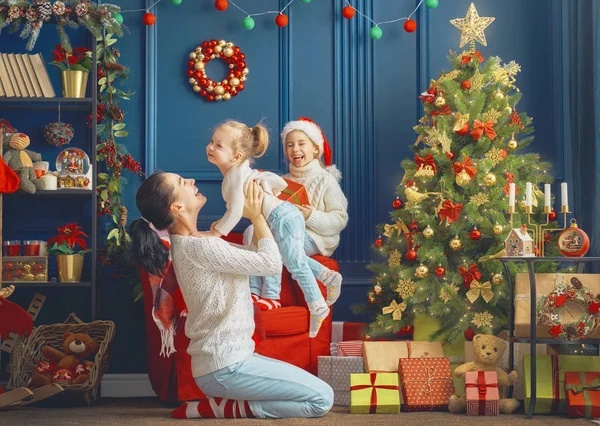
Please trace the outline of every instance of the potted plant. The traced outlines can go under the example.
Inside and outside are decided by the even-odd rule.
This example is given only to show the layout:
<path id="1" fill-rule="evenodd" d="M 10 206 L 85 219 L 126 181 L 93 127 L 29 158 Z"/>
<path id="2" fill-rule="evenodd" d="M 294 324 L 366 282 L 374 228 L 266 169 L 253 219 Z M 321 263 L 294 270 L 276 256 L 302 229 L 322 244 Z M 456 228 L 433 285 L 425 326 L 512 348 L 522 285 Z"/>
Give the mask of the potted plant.
<path id="1" fill-rule="evenodd" d="M 48 241 L 49 253 L 56 256 L 59 278 L 59 282 L 80 282 L 81 278 L 84 256 L 85 253 L 89 252 L 86 242 L 84 238 L 88 237 L 76 223 L 72 223 L 58 229 L 59 234 L 52 238 Z M 79 250 L 76 250 L 76 246 L 79 246 Z"/>
<path id="2" fill-rule="evenodd" d="M 61 44 L 55 46 L 55 50 L 52 50 L 53 56 L 52 64 L 61 70 L 61 78 L 63 97 L 72 98 L 81 98 L 85 97 L 87 83 L 89 72 L 92 67 L 92 55 L 91 50 L 84 48 L 75 48 L 70 51 L 66 51 Z"/>

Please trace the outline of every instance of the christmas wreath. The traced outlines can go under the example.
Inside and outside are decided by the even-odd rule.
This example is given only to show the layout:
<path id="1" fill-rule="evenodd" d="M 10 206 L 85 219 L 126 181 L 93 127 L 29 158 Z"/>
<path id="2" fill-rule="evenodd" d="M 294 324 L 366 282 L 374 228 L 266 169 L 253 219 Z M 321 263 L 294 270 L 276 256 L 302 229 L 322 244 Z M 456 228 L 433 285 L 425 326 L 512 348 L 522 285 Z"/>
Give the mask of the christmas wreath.
<path id="1" fill-rule="evenodd" d="M 572 277 L 570 286 L 565 286 L 563 276 L 559 275 L 557 277 L 555 290 L 547 296 L 543 296 L 538 303 L 538 325 L 546 327 L 549 333 L 555 338 L 573 340 L 580 339 L 595 332 L 600 325 L 600 294 L 595 295 L 591 293 L 590 289 L 585 287 L 578 278 Z M 569 310 L 567 306 L 568 302 L 570 306 L 579 305 L 584 311 L 581 315 L 572 322 L 561 322 L 561 311 L 566 310 L 573 315 Z"/>
<path id="2" fill-rule="evenodd" d="M 236 46 L 231 42 L 212 40 L 202 42 L 202 44 L 189 54 L 189 58 L 187 75 L 194 91 L 210 101 L 229 100 L 243 90 L 246 77 L 249 71 L 245 62 L 245 54 L 240 51 L 240 48 Z M 227 78 L 217 83 L 206 76 L 206 64 L 211 60 L 216 58 L 223 59 L 228 65 L 230 70 Z"/>

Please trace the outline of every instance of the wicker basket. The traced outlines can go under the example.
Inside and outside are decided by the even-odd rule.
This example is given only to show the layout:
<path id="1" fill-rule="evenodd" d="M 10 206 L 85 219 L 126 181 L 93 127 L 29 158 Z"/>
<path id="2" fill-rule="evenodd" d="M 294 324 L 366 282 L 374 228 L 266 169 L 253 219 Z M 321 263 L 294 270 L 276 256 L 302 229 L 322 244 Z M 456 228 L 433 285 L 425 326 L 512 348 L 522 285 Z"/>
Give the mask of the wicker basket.
<path id="1" fill-rule="evenodd" d="M 34 373 L 36 365 L 43 358 L 42 348 L 46 346 L 62 349 L 64 332 L 81 333 L 87 333 L 99 343 L 99 349 L 93 361 L 95 365 L 90 369 L 89 379 L 83 384 L 64 386 L 65 390 L 64 395 L 71 402 L 79 403 L 83 402 L 88 405 L 96 399 L 97 394 L 102 376 L 107 370 L 109 358 L 109 349 L 115 333 L 115 324 L 111 321 L 95 321 L 85 324 L 57 324 L 35 327 L 30 337 L 25 342 L 22 355 L 13 368 L 12 375 L 8 385 L 13 388 L 25 386 Z"/>

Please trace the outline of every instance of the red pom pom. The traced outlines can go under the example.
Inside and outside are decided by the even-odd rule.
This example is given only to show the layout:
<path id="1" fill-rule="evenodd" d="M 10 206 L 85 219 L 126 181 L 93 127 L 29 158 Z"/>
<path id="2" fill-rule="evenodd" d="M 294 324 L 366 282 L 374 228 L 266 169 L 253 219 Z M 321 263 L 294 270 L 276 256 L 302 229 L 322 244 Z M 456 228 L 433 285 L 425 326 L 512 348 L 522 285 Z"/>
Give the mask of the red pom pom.
<path id="1" fill-rule="evenodd" d="M 409 261 L 413 261 L 417 259 L 417 252 L 414 250 L 410 250 L 406 252 L 405 259 Z"/>
<path id="2" fill-rule="evenodd" d="M 154 24 L 156 20 L 156 19 L 155 15 L 149 12 L 148 12 L 144 14 L 142 20 L 145 25 L 150 26 Z"/>
<path id="3" fill-rule="evenodd" d="M 463 90 L 467 90 L 470 89 L 471 85 L 470 81 L 466 80 L 465 80 L 461 82 L 461 87 Z"/>
<path id="4" fill-rule="evenodd" d="M 350 19 L 354 17 L 355 15 L 355 10 L 353 7 L 349 6 L 345 6 L 342 10 L 342 16 L 347 19 Z"/>
<path id="5" fill-rule="evenodd" d="M 416 21 L 409 19 L 404 23 L 404 27 L 405 31 L 410 33 L 415 31 L 417 27 L 417 25 Z"/>
<path id="6" fill-rule="evenodd" d="M 276 25 L 280 27 L 284 27 L 288 25 L 288 17 L 284 14 L 279 14 L 275 19 Z"/>
<path id="7" fill-rule="evenodd" d="M 228 0 L 216 0 L 215 3 L 215 8 L 220 11 L 223 11 L 227 9 L 228 5 Z"/>
<path id="8" fill-rule="evenodd" d="M 475 331 L 471 328 L 469 328 L 464 332 L 464 336 L 467 341 L 472 341 L 475 335 Z"/>

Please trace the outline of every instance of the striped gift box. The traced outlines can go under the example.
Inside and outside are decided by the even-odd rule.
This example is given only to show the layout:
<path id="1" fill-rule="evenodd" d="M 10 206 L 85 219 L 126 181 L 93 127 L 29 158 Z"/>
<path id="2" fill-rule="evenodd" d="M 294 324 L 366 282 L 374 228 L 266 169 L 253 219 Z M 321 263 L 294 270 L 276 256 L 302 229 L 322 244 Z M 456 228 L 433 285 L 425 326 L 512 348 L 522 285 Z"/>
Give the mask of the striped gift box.
<path id="1" fill-rule="evenodd" d="M 363 341 L 358 340 L 354 341 L 338 342 L 338 356 L 358 356 L 363 357 Z"/>

